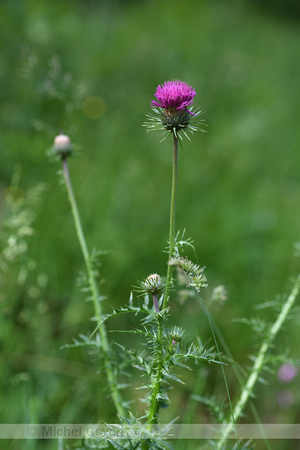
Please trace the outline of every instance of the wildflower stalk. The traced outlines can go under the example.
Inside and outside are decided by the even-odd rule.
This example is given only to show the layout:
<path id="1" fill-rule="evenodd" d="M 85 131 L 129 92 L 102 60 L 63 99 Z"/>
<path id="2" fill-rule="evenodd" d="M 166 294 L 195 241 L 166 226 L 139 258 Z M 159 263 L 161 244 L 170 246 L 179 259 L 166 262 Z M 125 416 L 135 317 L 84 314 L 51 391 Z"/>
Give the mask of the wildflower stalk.
<path id="1" fill-rule="evenodd" d="M 178 162 L 178 138 L 175 132 L 173 132 L 173 153 L 172 176 L 172 187 L 171 191 L 170 214 L 169 242 L 169 262 L 173 255 L 175 247 L 175 223 L 176 201 L 177 184 Z M 171 284 L 173 271 L 173 267 L 169 263 L 167 273 L 167 286 L 164 293 L 163 304 L 163 309 L 167 307 L 169 296 L 169 288 Z"/>
<path id="2" fill-rule="evenodd" d="M 170 211 L 169 246 L 169 260 L 174 256 L 175 246 L 175 216 L 176 202 L 177 180 L 178 154 L 178 140 L 182 138 L 182 134 L 189 139 L 188 132 L 192 133 L 200 129 L 197 119 L 201 113 L 199 109 L 194 112 L 192 104 L 196 93 L 194 89 L 186 83 L 178 80 L 172 80 L 158 86 L 155 94 L 156 100 L 151 101 L 152 113 L 147 115 L 149 121 L 144 124 L 148 129 L 148 131 L 164 131 L 165 136 L 173 135 L 173 155 L 172 178 L 172 185 Z M 170 287 L 172 280 L 173 267 L 169 264 L 167 272 L 167 287 L 164 293 L 163 302 L 163 310 L 168 304 Z"/>
<path id="3" fill-rule="evenodd" d="M 247 402 L 253 393 L 254 387 L 259 375 L 265 364 L 266 359 L 266 355 L 271 346 L 272 343 L 288 316 L 293 306 L 299 292 L 300 284 L 300 275 L 296 281 L 294 286 L 289 296 L 284 304 L 278 317 L 270 329 L 267 337 L 263 342 L 261 346 L 252 369 L 233 412 L 234 423 L 231 419 L 225 426 L 221 437 L 217 444 L 216 449 L 221 450 L 229 435 L 234 427 L 234 424 L 241 415 Z"/>
<path id="4" fill-rule="evenodd" d="M 164 320 L 163 311 L 167 308 L 169 300 L 169 294 L 172 283 L 173 265 L 169 263 L 175 255 L 175 220 L 176 204 L 178 161 L 178 141 L 181 136 L 181 132 L 188 137 L 186 131 L 192 132 L 197 130 L 197 126 L 190 123 L 200 114 L 200 111 L 193 113 L 191 105 L 196 94 L 195 90 L 190 86 L 185 83 L 178 80 L 175 80 L 166 82 L 157 88 L 155 95 L 156 99 L 151 102 L 153 114 L 148 114 L 149 123 L 144 124 L 148 127 L 148 131 L 155 130 L 165 130 L 166 135 L 172 134 L 173 140 L 172 179 L 170 210 L 168 253 L 168 266 L 166 279 L 163 292 L 162 311 L 160 314 L 156 295 L 159 293 L 154 291 L 153 281 L 157 282 L 157 276 L 152 275 L 148 278 L 148 282 L 144 286 L 153 297 L 154 307 L 156 312 L 157 326 L 153 371 L 151 378 L 152 383 L 151 388 L 149 410 L 147 414 L 147 425 L 158 423 L 159 410 L 162 405 L 162 385 L 164 381 L 164 377 L 165 363 L 164 359 L 165 353 L 163 338 L 164 334 Z M 144 441 L 142 446 L 143 450 L 147 450 L 149 446 L 148 442 Z M 151 288 L 152 292 L 148 289 Z"/>
<path id="5" fill-rule="evenodd" d="M 158 422 L 159 404 L 159 400 L 160 392 L 163 376 L 162 377 L 163 365 L 163 320 L 161 315 L 157 314 L 158 329 L 157 330 L 157 345 L 155 354 L 154 358 L 158 363 L 156 370 L 154 386 L 153 386 L 151 394 L 151 399 L 147 422 L 149 424 L 157 424 Z"/>
<path id="6" fill-rule="evenodd" d="M 110 348 L 104 323 L 102 323 L 103 319 L 101 306 L 99 298 L 99 293 L 94 271 L 93 269 L 91 260 L 83 230 L 77 205 L 72 186 L 66 157 L 62 157 L 62 162 L 63 172 L 69 200 L 71 207 L 74 222 L 78 238 L 88 274 L 88 281 L 90 286 L 97 324 L 97 328 L 101 339 L 101 347 L 103 351 L 104 361 L 108 382 L 114 404 L 119 415 L 124 416 L 125 414 L 120 393 L 117 386 L 116 377 L 112 368 L 109 356 L 110 352 Z"/>

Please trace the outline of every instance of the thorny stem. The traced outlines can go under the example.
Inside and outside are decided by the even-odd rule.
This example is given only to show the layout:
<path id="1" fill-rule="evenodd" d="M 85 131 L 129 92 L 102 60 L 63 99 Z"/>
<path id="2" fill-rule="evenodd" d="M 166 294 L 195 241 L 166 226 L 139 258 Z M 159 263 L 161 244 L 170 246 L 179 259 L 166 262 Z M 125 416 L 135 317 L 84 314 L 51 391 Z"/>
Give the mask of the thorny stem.
<path id="1" fill-rule="evenodd" d="M 288 316 L 291 309 L 298 295 L 300 286 L 300 277 L 299 275 L 290 294 L 282 308 L 280 313 L 277 319 L 272 326 L 269 331 L 268 337 L 263 342 L 261 346 L 252 369 L 233 412 L 233 416 L 235 423 L 241 415 L 246 403 L 253 392 L 254 386 L 263 367 L 264 367 L 266 355 L 274 339 Z M 224 428 L 221 438 L 218 443 L 216 449 L 220 450 L 234 427 L 233 421 L 229 421 Z"/>
<path id="2" fill-rule="evenodd" d="M 158 424 L 159 406 L 159 394 L 162 382 L 163 360 L 163 349 L 162 336 L 163 330 L 162 317 L 157 313 L 158 323 L 157 346 L 155 354 L 155 358 L 158 362 L 155 373 L 154 377 L 154 385 L 152 388 L 150 405 L 148 413 L 147 425 Z M 149 450 L 149 444 L 145 439 L 142 443 L 142 450 Z"/>
<path id="3" fill-rule="evenodd" d="M 163 344 L 162 340 L 163 328 L 163 320 L 161 315 L 157 314 L 158 327 L 157 334 L 157 348 L 155 354 L 155 360 L 158 360 L 155 376 L 154 386 L 152 389 L 150 406 L 148 414 L 148 418 L 147 423 L 150 424 L 158 424 L 159 402 L 159 394 L 161 386 L 162 381 L 163 359 Z"/>
<path id="4" fill-rule="evenodd" d="M 113 400 L 117 411 L 120 416 L 125 416 L 125 412 L 123 406 L 121 397 L 117 385 L 116 377 L 112 367 L 111 362 L 109 357 L 110 353 L 110 346 L 107 337 L 106 329 L 103 320 L 102 312 L 97 284 L 89 253 L 84 234 L 76 201 L 73 190 L 66 158 L 62 158 L 63 172 L 74 221 L 75 226 L 85 263 L 88 275 L 88 279 L 91 291 L 97 325 L 101 341 L 101 345 L 104 355 L 104 359 L 107 378 Z"/>
<path id="5" fill-rule="evenodd" d="M 178 161 L 178 137 L 173 132 L 173 153 L 172 176 L 171 203 L 170 204 L 170 217 L 169 240 L 169 260 L 173 255 L 175 248 L 175 223 L 176 201 L 177 183 Z M 169 286 L 171 285 L 173 269 L 174 266 L 168 265 L 167 276 L 166 284 L 167 286 L 165 290 L 163 301 L 163 308 L 164 310 L 167 306 L 169 298 Z"/>
<path id="6" fill-rule="evenodd" d="M 158 422 L 159 404 L 158 402 L 159 398 L 159 394 L 162 382 L 163 360 L 163 345 L 162 338 L 163 328 L 162 317 L 157 314 L 158 322 L 157 346 L 155 358 L 158 362 L 155 375 L 154 386 L 151 393 L 151 399 L 147 423 L 150 424 L 155 424 Z M 170 201 L 170 216 L 169 239 L 169 261 L 173 254 L 175 249 L 175 221 L 176 201 L 177 183 L 178 161 L 178 136 L 173 132 L 173 151 L 172 174 L 171 203 Z M 173 267 L 174 266 L 168 265 L 167 273 L 166 286 L 163 299 L 163 310 L 167 307 L 169 299 L 169 291 L 172 279 Z M 148 450 L 149 446 L 147 442 L 145 441 L 142 446 L 143 450 Z M 155 299 L 153 298 L 155 308 L 156 310 Z"/>

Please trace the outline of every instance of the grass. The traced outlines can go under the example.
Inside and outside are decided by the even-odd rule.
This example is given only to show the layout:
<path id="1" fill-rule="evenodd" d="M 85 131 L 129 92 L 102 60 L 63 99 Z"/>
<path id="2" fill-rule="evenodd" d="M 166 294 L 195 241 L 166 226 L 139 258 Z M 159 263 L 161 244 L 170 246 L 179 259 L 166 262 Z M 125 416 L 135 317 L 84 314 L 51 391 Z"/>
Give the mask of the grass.
<path id="1" fill-rule="evenodd" d="M 142 125 L 157 85 L 168 79 L 183 79 L 196 88 L 195 104 L 203 108 L 208 133 L 197 135 L 179 151 L 179 188 L 177 226 L 194 239 L 200 265 L 205 265 L 210 289 L 224 283 L 228 292 L 227 305 L 214 313 L 235 357 L 246 361 L 252 334 L 230 321 L 233 317 L 251 314 L 254 305 L 289 290 L 289 277 L 297 272 L 300 263 L 293 257 L 293 243 L 299 239 L 300 202 L 299 179 L 299 109 L 298 88 L 300 33 L 298 23 L 255 8 L 248 2 L 188 1 L 98 2 L 35 2 L 3 2 L 0 7 L 3 24 L 1 58 L 1 197 L 4 198 L 16 165 L 23 167 L 20 185 L 25 192 L 41 181 L 47 185 L 37 212 L 28 258 L 36 263 L 23 287 L 17 284 L 18 269 L 9 281 L 12 289 L 3 329 L 5 363 L 1 379 L 5 416 L 0 419 L 13 422 L 34 421 L 93 421 L 96 413 L 94 394 L 102 401 L 102 392 L 87 356 L 76 351 L 60 351 L 59 347 L 84 330 L 91 311 L 73 282 L 83 265 L 76 240 L 66 197 L 62 187 L 58 186 L 56 173 L 58 166 L 49 163 L 45 154 L 60 128 L 82 148 L 70 162 L 74 183 L 90 245 L 110 251 L 103 259 L 104 289 L 109 295 L 105 308 L 126 303 L 133 284 L 154 271 L 164 273 L 167 234 L 169 191 L 171 171 L 170 141 L 159 144 L 159 135 L 146 135 Z M 185 304 L 186 316 L 182 317 L 182 307 L 174 303 L 174 317 L 180 317 L 183 328 L 192 327 L 205 339 L 210 335 L 205 320 L 195 314 L 195 305 Z M 105 113 L 98 119 L 89 119 L 80 105 L 89 95 L 97 95 L 105 101 Z M 276 418 L 292 420 L 299 412 L 295 406 L 284 412 L 273 404 L 266 406 L 266 394 L 261 393 L 259 404 L 265 417 L 271 417 L 276 407 Z M 295 342 L 298 336 L 297 321 L 294 317 L 284 338 L 286 343 Z M 214 374 L 208 382 L 210 390 L 219 389 L 218 376 Z M 112 409 L 106 401 L 103 411 L 104 418 L 111 417 Z M 282 389 L 273 378 L 271 387 Z M 24 408 L 19 407 L 19 398 L 24 398 Z M 43 275 L 47 283 L 39 287 Z M 22 268 L 29 262 L 25 260 L 19 263 Z M 82 83 L 87 87 L 81 94 Z"/>

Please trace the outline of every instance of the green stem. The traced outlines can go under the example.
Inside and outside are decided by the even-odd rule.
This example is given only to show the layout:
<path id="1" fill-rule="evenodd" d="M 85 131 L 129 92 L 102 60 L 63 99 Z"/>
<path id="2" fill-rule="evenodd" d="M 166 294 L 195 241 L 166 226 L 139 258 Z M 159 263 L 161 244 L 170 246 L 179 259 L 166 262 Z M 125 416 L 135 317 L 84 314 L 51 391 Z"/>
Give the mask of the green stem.
<path id="1" fill-rule="evenodd" d="M 62 158 L 63 173 L 67 189 L 68 196 L 70 203 L 74 222 L 78 238 L 87 270 L 89 284 L 90 286 L 97 324 L 97 328 L 100 336 L 102 351 L 103 349 L 105 367 L 109 386 L 114 404 L 119 415 L 124 416 L 125 414 L 121 397 L 117 386 L 116 377 L 113 370 L 109 356 L 110 354 L 110 349 L 105 326 L 103 319 L 99 293 L 94 271 L 92 265 L 82 226 L 78 209 L 72 186 L 67 162 L 66 158 Z"/>
<path id="2" fill-rule="evenodd" d="M 159 394 L 161 387 L 162 380 L 163 360 L 163 344 L 162 340 L 163 330 L 163 320 L 159 313 L 157 315 L 158 324 L 157 337 L 157 346 L 154 359 L 158 362 L 155 374 L 154 386 L 152 389 L 150 406 L 148 414 L 148 418 L 147 423 L 150 424 L 157 424 L 158 422 L 159 404 L 158 399 L 159 401 Z"/>
<path id="3" fill-rule="evenodd" d="M 157 343 L 157 347 L 155 356 L 155 360 L 158 361 L 155 373 L 154 386 L 151 393 L 151 400 L 148 415 L 147 424 L 155 424 L 158 422 L 159 404 L 158 400 L 162 382 L 163 360 L 163 344 L 162 339 L 163 329 L 162 318 L 158 313 L 157 316 L 158 322 Z M 175 245 L 175 220 L 176 202 L 177 182 L 178 160 L 178 138 L 173 133 L 173 151 L 172 174 L 172 184 L 171 193 L 170 214 L 169 241 L 169 260 L 174 253 Z M 167 308 L 169 297 L 169 287 L 171 284 L 172 279 L 173 267 L 168 265 L 166 285 L 167 285 L 164 293 L 163 302 L 163 309 Z M 142 446 L 143 450 L 147 450 L 149 446 L 145 441 Z M 155 308 L 157 312 L 157 308 Z"/>
<path id="4" fill-rule="evenodd" d="M 171 203 L 170 204 L 170 217 L 169 240 L 169 261 L 175 250 L 175 223 L 176 201 L 177 183 L 178 161 L 178 138 L 173 133 L 173 153 L 172 176 Z M 163 309 L 167 308 L 169 297 L 169 287 L 171 283 L 172 279 L 173 270 L 173 266 L 168 265 L 167 276 L 167 287 L 165 290 L 163 302 Z"/>
<path id="5" fill-rule="evenodd" d="M 158 328 L 157 331 L 157 345 L 155 353 L 154 360 L 157 361 L 157 366 L 155 369 L 154 373 L 151 377 L 152 385 L 151 397 L 149 410 L 147 416 L 147 425 L 158 424 L 159 406 L 159 395 L 161 387 L 163 377 L 162 373 L 164 365 L 163 356 L 163 320 L 162 316 L 158 312 L 157 317 Z M 142 450 L 149 450 L 149 444 L 145 439 L 142 443 Z"/>
<path id="6" fill-rule="evenodd" d="M 274 339 L 287 318 L 299 292 L 300 282 L 300 277 L 298 277 L 294 286 L 277 319 L 269 331 L 268 338 L 263 342 L 261 346 L 250 374 L 244 387 L 240 397 L 233 412 L 233 416 L 235 423 L 241 415 L 246 403 L 253 392 L 254 386 L 263 367 L 264 367 L 266 355 Z M 229 421 L 226 425 L 223 431 L 221 438 L 218 443 L 216 448 L 220 450 L 234 427 L 233 421 Z"/>

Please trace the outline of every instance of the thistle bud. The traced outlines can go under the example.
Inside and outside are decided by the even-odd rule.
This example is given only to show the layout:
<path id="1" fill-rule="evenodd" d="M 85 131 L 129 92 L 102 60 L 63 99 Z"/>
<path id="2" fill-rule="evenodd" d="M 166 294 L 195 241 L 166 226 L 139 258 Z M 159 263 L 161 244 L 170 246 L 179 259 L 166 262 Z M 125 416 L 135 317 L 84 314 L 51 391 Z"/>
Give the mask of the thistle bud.
<path id="1" fill-rule="evenodd" d="M 164 278 L 161 277 L 157 274 L 153 274 L 149 276 L 148 276 L 146 280 L 140 284 L 146 293 L 153 295 L 157 295 L 161 294 L 164 290 L 166 286 L 166 282 Z"/>
<path id="2" fill-rule="evenodd" d="M 188 275 L 191 280 L 191 282 L 187 284 L 187 287 L 194 287 L 199 294 L 200 290 L 207 287 L 207 281 L 206 277 L 204 273 L 204 266 L 202 269 L 200 266 L 193 263 L 189 260 L 185 258 L 178 256 L 174 256 L 170 258 L 168 264 L 175 267 L 181 270 Z"/>
<path id="3" fill-rule="evenodd" d="M 147 277 L 144 281 L 138 283 L 138 285 L 136 289 L 140 294 L 141 296 L 150 295 L 152 296 L 153 300 L 153 302 L 156 313 L 159 313 L 158 295 L 163 293 L 167 285 L 171 285 L 166 282 L 166 278 L 161 276 L 157 274 L 151 274 L 151 275 Z"/>
<path id="4" fill-rule="evenodd" d="M 71 155 L 72 153 L 72 147 L 70 138 L 62 133 L 55 137 L 54 142 L 53 151 L 56 156 L 58 156 L 63 159 Z"/>
<path id="5" fill-rule="evenodd" d="M 171 343 L 171 344 L 173 347 L 179 343 L 184 337 L 184 331 L 180 328 L 175 326 L 175 327 L 172 328 L 170 333 Z"/>

